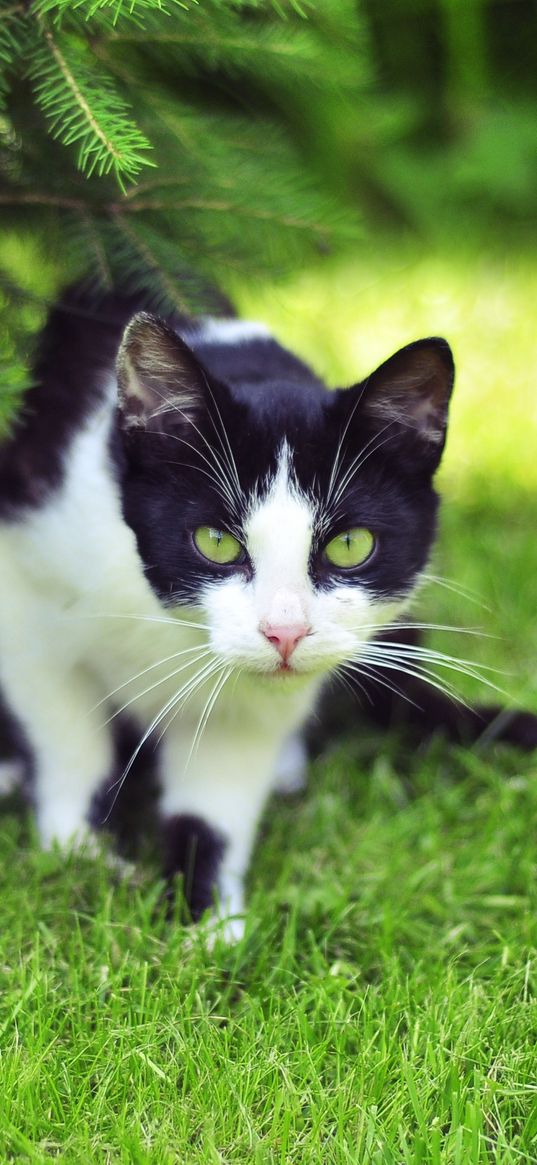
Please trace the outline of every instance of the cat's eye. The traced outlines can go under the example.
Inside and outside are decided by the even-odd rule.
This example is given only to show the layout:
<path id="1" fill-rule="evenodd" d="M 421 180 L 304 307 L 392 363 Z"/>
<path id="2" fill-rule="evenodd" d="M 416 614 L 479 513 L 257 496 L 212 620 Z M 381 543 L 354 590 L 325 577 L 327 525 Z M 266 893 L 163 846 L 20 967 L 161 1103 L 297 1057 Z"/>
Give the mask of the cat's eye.
<path id="1" fill-rule="evenodd" d="M 375 540 L 373 534 L 365 528 L 353 528 L 340 534 L 328 542 L 324 549 L 324 555 L 331 564 L 340 568 L 352 568 L 363 564 L 370 557 L 375 545 Z"/>
<path id="2" fill-rule="evenodd" d="M 196 529 L 194 533 L 194 542 L 201 554 L 210 561 L 217 564 L 231 564 L 239 560 L 243 551 L 241 544 L 234 536 L 220 529 L 207 526 L 203 526 Z"/>

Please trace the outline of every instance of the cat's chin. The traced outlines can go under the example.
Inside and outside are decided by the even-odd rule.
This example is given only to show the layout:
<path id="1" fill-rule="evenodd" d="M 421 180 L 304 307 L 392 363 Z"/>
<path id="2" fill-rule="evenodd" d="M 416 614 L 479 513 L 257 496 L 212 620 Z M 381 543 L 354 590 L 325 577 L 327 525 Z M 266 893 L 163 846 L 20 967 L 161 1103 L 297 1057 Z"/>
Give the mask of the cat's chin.
<path id="1" fill-rule="evenodd" d="M 257 672 L 257 675 L 271 684 L 276 685 L 297 685 L 301 683 L 307 683 L 316 678 L 327 669 L 316 669 L 300 670 L 288 664 L 283 664 L 270 671 Z"/>

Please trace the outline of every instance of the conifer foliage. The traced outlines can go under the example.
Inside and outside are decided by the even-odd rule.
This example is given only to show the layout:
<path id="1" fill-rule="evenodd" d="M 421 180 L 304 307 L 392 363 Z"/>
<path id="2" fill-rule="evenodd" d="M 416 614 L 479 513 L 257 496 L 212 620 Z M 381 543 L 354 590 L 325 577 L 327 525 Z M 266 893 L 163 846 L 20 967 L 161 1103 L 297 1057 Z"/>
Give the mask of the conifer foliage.
<path id="1" fill-rule="evenodd" d="M 104 285 L 153 286 L 157 301 L 180 308 L 204 307 L 208 283 L 227 284 L 231 275 L 281 269 L 312 251 L 337 247 L 352 216 L 345 210 L 337 180 L 338 145 L 329 138 L 334 111 L 349 108 L 365 78 L 361 33 L 352 0 L 326 0 L 301 6 L 300 0 L 5 0 L 0 0 L 0 205 L 3 226 L 0 255 L 4 299 L 2 321 L 4 418 L 24 378 L 21 356 L 42 316 L 42 305 L 62 282 L 89 272 Z M 331 168 L 322 163 L 322 142 L 331 154 Z"/>

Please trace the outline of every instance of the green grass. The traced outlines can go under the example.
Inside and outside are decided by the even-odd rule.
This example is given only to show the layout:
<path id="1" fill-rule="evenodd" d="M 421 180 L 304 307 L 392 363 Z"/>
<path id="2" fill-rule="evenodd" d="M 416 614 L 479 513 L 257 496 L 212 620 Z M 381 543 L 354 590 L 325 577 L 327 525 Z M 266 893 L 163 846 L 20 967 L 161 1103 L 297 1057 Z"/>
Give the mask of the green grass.
<path id="1" fill-rule="evenodd" d="M 40 854 L 28 825 L 10 806 L 0 821 L 0 1049 L 0 1161 L 174 1165 L 370 1165 L 512 1165 L 537 1159 L 537 763 L 510 750 L 468 751 L 436 741 L 412 754 L 371 732 L 315 766 L 308 794 L 294 802 L 272 801 L 265 817 L 251 875 L 247 935 L 238 947 L 210 950 L 161 918 L 155 872 L 148 863 L 136 884 L 118 883 L 95 863 Z M 271 293 L 243 292 L 243 301 L 268 318 L 335 382 L 361 375 L 400 344 L 428 332 L 444 332 L 453 341 L 461 368 L 443 484 L 446 504 L 435 570 L 473 593 L 471 601 L 436 584 L 424 591 L 420 616 L 492 633 L 496 638 L 437 635 L 435 644 L 496 666 L 510 697 L 537 709 L 535 681 L 537 652 L 536 419 L 532 374 L 536 269 L 521 259 L 509 271 L 464 260 L 420 259 L 402 253 L 304 279 Z M 463 690 L 484 697 L 469 680 Z"/>

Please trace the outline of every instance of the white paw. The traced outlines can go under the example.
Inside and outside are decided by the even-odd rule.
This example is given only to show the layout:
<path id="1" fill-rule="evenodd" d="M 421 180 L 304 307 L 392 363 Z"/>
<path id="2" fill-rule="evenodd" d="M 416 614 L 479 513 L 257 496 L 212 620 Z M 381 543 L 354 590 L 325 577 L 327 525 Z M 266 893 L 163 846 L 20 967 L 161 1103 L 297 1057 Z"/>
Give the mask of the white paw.
<path id="1" fill-rule="evenodd" d="M 307 754 L 301 735 L 293 734 L 284 742 L 276 762 L 273 787 L 275 792 L 283 794 L 292 795 L 302 791 L 306 787 L 307 779 L 307 769 L 308 761 Z"/>
<path id="2" fill-rule="evenodd" d="M 195 943 L 200 943 L 207 951 L 212 952 L 220 943 L 229 946 L 234 945 L 244 937 L 245 929 L 245 918 L 238 916 L 230 916 L 224 917 L 214 914 L 209 914 L 193 927 L 188 940 L 188 945 L 191 949 Z"/>
<path id="3" fill-rule="evenodd" d="M 69 829 L 68 825 L 59 821 L 41 821 L 39 823 L 39 835 L 41 846 L 44 850 L 62 852 L 66 854 L 75 853 L 85 856 L 98 858 L 102 851 L 102 843 L 97 835 L 87 826 L 83 824 L 79 825 L 75 828 Z"/>
<path id="4" fill-rule="evenodd" d="M 14 792 L 22 783 L 24 776 L 24 766 L 22 762 L 17 760 L 4 760 L 0 762 L 0 796 L 7 796 Z"/>
<path id="5" fill-rule="evenodd" d="M 105 834 L 96 833 L 88 827 L 79 827 L 76 831 L 65 837 L 61 836 L 53 830 L 40 830 L 40 837 L 42 848 L 48 851 L 56 852 L 66 855 L 74 855 L 100 863 L 123 880 L 132 878 L 136 868 L 133 863 L 126 860 L 114 852 L 110 847 L 110 838 Z"/>
<path id="6" fill-rule="evenodd" d="M 228 945 L 233 945 L 238 942 L 244 937 L 245 929 L 245 921 L 244 917 L 236 917 L 218 918 L 214 919 L 212 927 L 212 932 L 215 942 L 221 941 Z"/>

